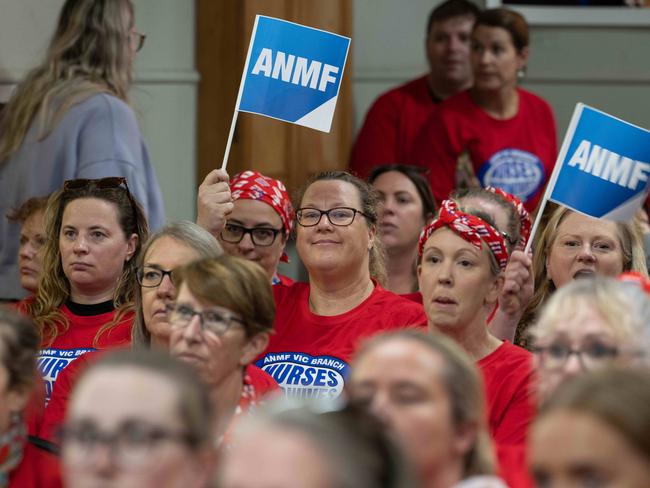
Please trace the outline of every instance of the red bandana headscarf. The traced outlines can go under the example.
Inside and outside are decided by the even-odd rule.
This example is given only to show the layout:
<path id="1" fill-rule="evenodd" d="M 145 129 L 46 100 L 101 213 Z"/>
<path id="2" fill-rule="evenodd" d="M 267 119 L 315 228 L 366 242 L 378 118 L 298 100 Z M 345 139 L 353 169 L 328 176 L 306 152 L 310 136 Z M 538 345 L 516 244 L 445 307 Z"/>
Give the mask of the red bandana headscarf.
<path id="1" fill-rule="evenodd" d="M 285 186 L 281 181 L 265 176 L 258 172 L 248 170 L 234 176 L 230 183 L 230 187 L 233 201 L 240 199 L 247 199 L 260 201 L 267 204 L 273 208 L 280 217 L 283 225 L 285 236 L 288 236 L 291 230 L 293 222 L 293 208 L 287 191 Z M 287 254 L 283 253 L 280 261 L 288 262 Z"/>
<path id="2" fill-rule="evenodd" d="M 473 215 L 465 213 L 459 210 L 457 204 L 451 200 L 444 200 L 442 204 L 438 218 L 428 225 L 422 232 L 419 239 L 418 254 L 422 256 L 424 245 L 431 235 L 435 231 L 442 227 L 448 227 L 462 238 L 474 246 L 478 249 L 482 249 L 482 241 L 486 243 L 494 255 L 501 270 L 504 270 L 508 261 L 508 254 L 506 244 L 504 239 L 500 232 L 483 220 Z"/>
<path id="3" fill-rule="evenodd" d="M 522 247 L 523 249 L 526 245 L 531 232 L 532 220 L 530 215 L 519 198 L 499 188 L 489 186 L 485 189 L 491 192 L 502 196 L 510 202 L 515 208 L 518 214 L 520 221 L 520 232 Z"/>

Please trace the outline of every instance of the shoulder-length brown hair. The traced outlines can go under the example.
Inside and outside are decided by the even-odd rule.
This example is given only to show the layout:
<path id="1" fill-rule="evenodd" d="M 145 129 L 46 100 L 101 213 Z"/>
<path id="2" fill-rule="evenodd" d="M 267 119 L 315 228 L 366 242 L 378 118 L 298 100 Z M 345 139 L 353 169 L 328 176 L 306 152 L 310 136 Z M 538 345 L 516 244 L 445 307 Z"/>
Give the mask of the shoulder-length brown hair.
<path id="1" fill-rule="evenodd" d="M 125 314 L 134 310 L 135 290 L 137 286 L 136 273 L 136 263 L 141 252 L 142 244 L 148 238 L 148 224 L 143 210 L 127 189 L 122 187 L 108 188 L 100 188 L 93 184 L 89 184 L 82 188 L 67 190 L 63 189 L 56 192 L 50 197 L 45 214 L 47 240 L 44 253 L 42 274 L 34 300 L 27 305 L 28 313 L 33 319 L 41 335 L 44 344 L 49 344 L 60 334 L 69 329 L 69 322 L 60 310 L 61 305 L 70 297 L 70 284 L 63 269 L 59 244 L 59 238 L 64 210 L 71 201 L 81 198 L 94 198 L 106 201 L 114 205 L 117 211 L 119 224 L 126 238 L 133 234 L 137 235 L 136 249 L 131 259 L 124 264 L 123 271 L 114 291 L 113 302 L 117 312 L 111 322 L 102 326 L 93 340 L 94 346 L 102 334 L 117 325 L 123 318 Z"/>

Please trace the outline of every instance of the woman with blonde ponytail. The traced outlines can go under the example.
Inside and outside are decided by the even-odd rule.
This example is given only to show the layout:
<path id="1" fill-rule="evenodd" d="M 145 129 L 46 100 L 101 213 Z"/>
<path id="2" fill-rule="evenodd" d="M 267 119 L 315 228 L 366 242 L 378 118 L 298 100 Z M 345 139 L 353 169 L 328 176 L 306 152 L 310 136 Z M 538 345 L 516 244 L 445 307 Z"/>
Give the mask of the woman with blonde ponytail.
<path id="1" fill-rule="evenodd" d="M 46 385 L 46 396 L 48 400 L 60 372 L 81 355 L 93 350 L 129 346 L 133 321 L 136 280 L 136 263 L 148 233 L 148 225 L 142 209 L 130 193 L 125 179 L 120 176 L 93 180 L 67 180 L 64 187 L 50 198 L 46 211 L 48 241 L 44 253 L 44 265 L 38 289 L 35 295 L 20 303 L 19 308 L 31 317 L 41 336 L 42 347 L 39 357 L 39 368 Z"/>
<path id="2" fill-rule="evenodd" d="M 136 31 L 133 6 L 130 0 L 66 0 L 62 8 L 57 26 L 43 62 L 31 71 L 19 85 L 4 111 L 0 124 L 0 214 L 5 215 L 11 208 L 17 208 L 29 198 L 47 195 L 59 189 L 65 180 L 77 178 L 97 178 L 111 176 L 127 177 L 135 197 L 144 209 L 153 227 L 158 229 L 164 222 L 164 212 L 161 192 L 132 108 L 128 104 L 128 91 L 131 84 L 135 54 L 143 45 L 145 36 Z M 19 242 L 19 224 L 1 218 L 0 226 L 0 299 L 15 299 L 24 296 L 20 288 L 16 259 Z"/>

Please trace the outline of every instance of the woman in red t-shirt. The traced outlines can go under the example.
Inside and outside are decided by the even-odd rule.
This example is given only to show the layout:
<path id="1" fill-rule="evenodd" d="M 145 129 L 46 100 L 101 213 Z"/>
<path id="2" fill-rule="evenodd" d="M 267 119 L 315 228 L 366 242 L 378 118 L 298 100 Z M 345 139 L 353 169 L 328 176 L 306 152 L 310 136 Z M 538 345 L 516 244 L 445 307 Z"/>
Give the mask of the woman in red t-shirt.
<path id="1" fill-rule="evenodd" d="M 495 306 L 504 281 L 503 274 L 509 257 L 503 236 L 494 226 L 486 215 L 477 216 L 460 211 L 452 200 L 446 200 L 443 204 L 439 217 L 426 228 L 420 240 L 421 263 L 418 269 L 420 287 L 430 330 L 443 333 L 455 339 L 477 363 L 483 374 L 487 397 L 489 427 L 497 446 L 522 446 L 525 442 L 528 426 L 534 415 L 534 402 L 531 397 L 532 355 L 527 351 L 495 337 L 489 331 L 487 321 Z"/>
<path id="2" fill-rule="evenodd" d="M 133 349 L 159 348 L 168 351 L 171 329 L 166 306 L 175 299 L 177 290 L 172 278 L 172 271 L 195 260 L 220 256 L 222 251 L 216 239 L 203 228 L 189 221 L 181 221 L 168 224 L 158 232 L 152 235 L 143 248 L 138 264 L 137 276 L 140 287 L 136 288 L 136 311 L 133 329 Z M 39 433 L 42 438 L 54 440 L 57 427 L 63 422 L 67 408 L 70 392 L 80 373 L 100 357 L 101 353 L 91 353 L 83 356 L 62 372 L 57 382 L 43 420 Z M 265 373 L 251 365 L 246 368 L 246 376 L 255 386 L 259 394 L 263 395 L 278 388 L 277 384 Z"/>
<path id="3" fill-rule="evenodd" d="M 409 163 L 427 167 L 433 192 L 438 201 L 446 199 L 452 190 L 470 185 L 499 187 L 519 197 L 530 211 L 534 210 L 553 168 L 557 154 L 557 138 L 555 121 L 551 107 L 543 98 L 518 87 L 518 81 L 525 71 L 529 54 L 529 31 L 527 23 L 522 15 L 508 8 L 486 9 L 478 15 L 472 32 L 470 60 L 474 77 L 473 87 L 446 99 L 434 109 L 415 140 Z"/>
<path id="4" fill-rule="evenodd" d="M 377 227 L 377 195 L 370 185 L 346 172 L 332 171 L 318 174 L 307 183 L 301 196 L 295 200 L 300 206 L 296 212 L 296 243 L 298 253 L 309 274 L 309 283 L 296 283 L 291 286 L 274 286 L 277 314 L 269 346 L 256 364 L 274 377 L 287 395 L 305 398 L 337 398 L 342 392 L 350 360 L 360 339 L 384 330 L 423 325 L 426 321 L 421 305 L 387 291 L 379 283 L 383 282 L 384 274 Z"/>
<path id="5" fill-rule="evenodd" d="M 418 241 L 421 231 L 436 213 L 436 204 L 427 179 L 422 168 L 401 164 L 380 165 L 372 170 L 368 180 L 377 191 L 382 203 L 379 221 L 379 227 L 381 231 L 381 241 L 386 254 L 387 289 L 401 295 L 409 295 L 418 292 L 416 274 Z"/>
<path id="6" fill-rule="evenodd" d="M 174 279 L 178 292 L 174 302 L 168 304 L 168 320 L 171 327 L 170 346 L 171 355 L 188 363 L 195 369 L 208 387 L 218 415 L 213 438 L 220 441 L 226 436 L 241 414 L 251 411 L 261 400 L 262 394 L 270 390 L 275 383 L 267 374 L 262 377 L 251 372 L 248 367 L 265 348 L 268 342 L 275 314 L 271 283 L 261 267 L 247 260 L 225 254 L 219 257 L 197 260 L 174 271 Z"/>
<path id="7" fill-rule="evenodd" d="M 130 335 L 133 318 L 133 304 L 136 282 L 136 261 L 148 231 L 147 221 L 141 206 L 135 201 L 128 188 L 126 179 L 121 177 L 109 177 L 95 180 L 78 179 L 66 181 L 63 188 L 50 197 L 46 211 L 46 232 L 49 237 L 44 252 L 42 274 L 36 294 L 19 306 L 32 317 L 42 338 L 42 348 L 39 359 L 39 368 L 46 383 L 46 395 L 48 399 L 60 372 L 79 356 L 91 350 L 127 346 L 130 342 Z"/>
<path id="8" fill-rule="evenodd" d="M 132 330 L 132 345 L 134 349 L 148 348 L 153 344 L 166 350 L 169 348 L 170 327 L 168 322 L 165 306 L 175 298 L 176 291 L 170 273 L 177 267 L 199 258 L 216 257 L 222 253 L 216 239 L 200 226 L 188 221 L 179 221 L 167 225 L 158 232 L 152 235 L 144 245 L 137 263 L 137 279 L 140 286 L 135 287 L 135 318 Z M 87 366 L 101 356 L 101 352 L 93 352 L 82 356 L 62 371 L 58 377 L 39 430 L 39 436 L 45 439 L 54 440 L 57 428 L 63 422 L 71 390 L 79 375 Z"/>

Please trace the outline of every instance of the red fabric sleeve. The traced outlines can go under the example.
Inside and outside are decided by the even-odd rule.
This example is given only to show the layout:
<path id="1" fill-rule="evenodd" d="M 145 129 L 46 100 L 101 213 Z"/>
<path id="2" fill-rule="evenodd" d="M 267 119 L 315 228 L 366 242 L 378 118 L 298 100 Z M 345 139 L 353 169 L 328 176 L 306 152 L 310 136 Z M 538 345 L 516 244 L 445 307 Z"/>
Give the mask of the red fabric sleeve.
<path id="1" fill-rule="evenodd" d="M 527 351 L 505 341 L 495 352 L 480 360 L 477 364 L 483 375 L 485 388 L 490 432 L 495 443 L 502 445 L 525 445 L 528 427 L 535 415 L 536 404 L 534 396 L 535 384 L 535 378 L 532 366 L 532 355 Z"/>

